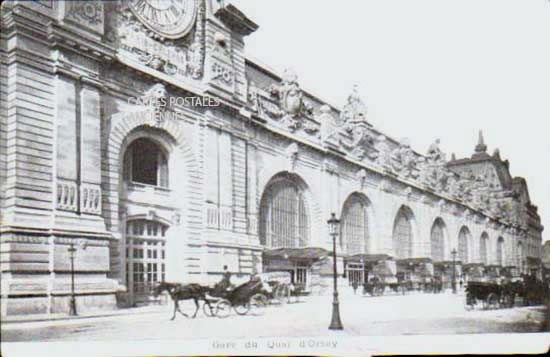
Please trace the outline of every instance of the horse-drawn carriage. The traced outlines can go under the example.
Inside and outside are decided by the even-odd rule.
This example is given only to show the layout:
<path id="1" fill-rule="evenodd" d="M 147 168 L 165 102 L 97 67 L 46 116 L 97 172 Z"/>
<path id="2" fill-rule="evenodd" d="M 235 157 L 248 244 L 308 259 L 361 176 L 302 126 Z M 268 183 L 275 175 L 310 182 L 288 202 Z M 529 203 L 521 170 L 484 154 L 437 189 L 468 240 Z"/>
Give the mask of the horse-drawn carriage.
<path id="1" fill-rule="evenodd" d="M 510 285 L 486 282 L 481 282 L 471 281 L 467 283 L 466 290 L 465 308 L 468 310 L 472 310 L 477 305 L 481 303 L 483 309 L 491 309 L 509 307 L 514 306 L 515 294 Z"/>
<path id="2" fill-rule="evenodd" d="M 409 281 L 399 279 L 385 280 L 381 279 L 377 276 L 373 276 L 368 282 L 363 284 L 363 295 L 368 294 L 372 296 L 379 296 L 383 295 L 388 290 L 395 293 L 404 295 L 407 291 L 412 289 L 412 283 Z"/>
<path id="3" fill-rule="evenodd" d="M 256 315 L 263 314 L 265 308 L 268 304 L 268 299 L 265 294 L 265 288 L 261 279 L 257 277 L 253 277 L 248 281 L 234 288 L 222 289 L 212 289 L 207 293 L 203 307 L 204 314 L 211 317 L 216 316 L 222 318 L 228 317 L 232 309 L 239 315 L 247 315 L 252 309 Z"/>
<path id="4" fill-rule="evenodd" d="M 477 304 L 481 303 L 484 309 L 499 308 L 505 308 L 514 307 L 517 297 L 521 298 L 524 305 L 528 305 L 543 304 L 545 296 L 548 296 L 549 292 L 548 286 L 534 277 L 530 276 L 523 276 L 521 279 L 509 280 L 500 283 L 494 282 L 477 282 L 471 281 L 467 283 L 466 292 L 465 308 L 469 310 L 474 308 Z"/>

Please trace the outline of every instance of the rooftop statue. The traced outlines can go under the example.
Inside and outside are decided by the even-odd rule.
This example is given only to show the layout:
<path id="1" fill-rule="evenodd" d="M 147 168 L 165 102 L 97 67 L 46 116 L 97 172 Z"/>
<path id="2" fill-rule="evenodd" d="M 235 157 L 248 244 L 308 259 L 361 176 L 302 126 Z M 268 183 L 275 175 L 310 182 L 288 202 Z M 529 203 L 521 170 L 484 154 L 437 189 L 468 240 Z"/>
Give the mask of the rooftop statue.
<path id="1" fill-rule="evenodd" d="M 357 86 L 354 86 L 352 92 L 348 97 L 346 105 L 342 109 L 340 118 L 343 126 L 343 131 L 347 138 L 341 138 L 341 144 L 355 156 L 361 159 L 367 158 L 371 160 L 376 160 L 378 156 L 378 151 L 375 147 L 376 141 L 376 136 L 371 129 L 372 126 L 366 121 L 367 112 L 367 108 L 358 93 Z"/>
<path id="2" fill-rule="evenodd" d="M 446 156 L 440 148 L 440 139 L 436 139 L 429 147 L 426 156 L 427 162 L 430 164 L 442 164 L 444 163 L 446 158 L 444 157 Z"/>

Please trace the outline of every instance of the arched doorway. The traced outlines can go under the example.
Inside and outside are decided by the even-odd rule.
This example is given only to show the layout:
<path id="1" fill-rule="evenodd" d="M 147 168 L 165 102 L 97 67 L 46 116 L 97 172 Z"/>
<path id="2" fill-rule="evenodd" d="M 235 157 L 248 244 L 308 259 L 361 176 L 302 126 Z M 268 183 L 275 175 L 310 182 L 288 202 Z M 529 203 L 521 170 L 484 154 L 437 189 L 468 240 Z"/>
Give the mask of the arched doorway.
<path id="1" fill-rule="evenodd" d="M 307 288 L 310 278 L 310 269 L 314 259 L 299 253 L 304 249 L 309 246 L 311 225 L 309 205 L 306 199 L 306 193 L 307 187 L 303 181 L 295 175 L 282 172 L 271 179 L 263 193 L 260 205 L 260 217 L 259 232 L 260 244 L 265 247 L 263 264 L 266 271 L 287 271 L 291 273 L 291 279 L 294 284 Z"/>
<path id="2" fill-rule="evenodd" d="M 147 303 L 153 300 L 152 291 L 155 284 L 165 279 L 167 266 L 166 261 L 169 254 L 167 247 L 169 230 L 172 222 L 169 220 L 174 209 L 170 202 L 171 192 L 169 184 L 169 151 L 170 145 L 165 134 L 159 131 L 140 128 L 129 135 L 127 139 L 128 143 L 122 155 L 122 181 L 119 204 L 124 218 L 121 222 L 121 228 L 123 248 L 123 267 L 125 283 L 127 287 L 128 303 L 132 305 Z"/>
<path id="3" fill-rule="evenodd" d="M 347 273 L 348 281 L 351 286 L 355 284 L 362 285 L 366 280 L 366 275 L 364 263 L 355 259 L 354 255 L 369 254 L 369 233 L 368 200 L 363 194 L 357 193 L 352 193 L 346 200 L 343 206 L 341 218 L 341 223 L 340 246 L 342 252 L 349 258 L 345 263 L 345 270 Z"/>

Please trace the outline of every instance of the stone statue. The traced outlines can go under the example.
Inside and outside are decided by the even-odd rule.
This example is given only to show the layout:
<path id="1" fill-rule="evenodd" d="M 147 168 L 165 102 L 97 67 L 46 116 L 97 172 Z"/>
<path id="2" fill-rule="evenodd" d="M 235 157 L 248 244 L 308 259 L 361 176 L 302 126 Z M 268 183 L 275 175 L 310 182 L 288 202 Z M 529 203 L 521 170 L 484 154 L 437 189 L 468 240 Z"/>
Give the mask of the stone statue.
<path id="1" fill-rule="evenodd" d="M 353 155 L 361 159 L 367 158 L 371 160 L 376 160 L 378 156 L 378 151 L 375 147 L 376 142 L 376 138 L 371 129 L 372 126 L 366 121 L 367 110 L 366 106 L 359 96 L 356 85 L 351 93 L 348 97 L 347 102 L 341 113 L 341 121 L 343 125 L 343 129 L 347 137 L 341 139 L 341 144 Z"/>
<path id="2" fill-rule="evenodd" d="M 440 139 L 436 139 L 435 142 L 430 145 L 427 152 L 426 157 L 429 164 L 439 164 L 444 163 L 445 159 L 445 155 L 440 148 Z"/>
<path id="3" fill-rule="evenodd" d="M 145 93 L 140 99 L 143 104 L 148 106 L 152 109 L 151 122 L 150 120 L 152 126 L 159 125 L 163 120 L 163 113 L 167 106 L 167 92 L 165 87 L 162 83 L 157 83 L 148 90 Z"/>

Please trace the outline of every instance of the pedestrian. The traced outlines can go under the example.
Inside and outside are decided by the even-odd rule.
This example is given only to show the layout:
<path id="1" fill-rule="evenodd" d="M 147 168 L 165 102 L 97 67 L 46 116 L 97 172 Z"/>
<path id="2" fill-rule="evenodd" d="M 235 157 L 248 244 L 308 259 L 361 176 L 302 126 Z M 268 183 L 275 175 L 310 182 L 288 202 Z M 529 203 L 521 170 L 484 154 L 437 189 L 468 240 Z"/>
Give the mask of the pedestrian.
<path id="1" fill-rule="evenodd" d="M 354 289 L 354 293 L 355 295 L 358 287 L 358 283 L 357 280 L 354 280 L 352 283 L 353 291 Z"/>

